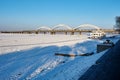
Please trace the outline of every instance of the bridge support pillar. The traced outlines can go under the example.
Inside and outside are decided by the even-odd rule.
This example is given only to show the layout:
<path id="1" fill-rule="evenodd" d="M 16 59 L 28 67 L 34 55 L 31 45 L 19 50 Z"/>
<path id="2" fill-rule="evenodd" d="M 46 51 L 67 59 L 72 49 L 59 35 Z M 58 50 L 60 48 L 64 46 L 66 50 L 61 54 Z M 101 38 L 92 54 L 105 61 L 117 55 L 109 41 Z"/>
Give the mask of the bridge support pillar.
<path id="1" fill-rule="evenodd" d="M 67 35 L 67 32 L 65 32 L 65 35 Z"/>
<path id="2" fill-rule="evenodd" d="M 37 34 L 38 34 L 38 31 L 34 32 Z"/>
<path id="3" fill-rule="evenodd" d="M 52 30 L 51 35 L 55 35 L 55 31 L 54 33 Z"/>
<path id="4" fill-rule="evenodd" d="M 53 35 L 53 32 L 50 32 L 51 35 Z"/>
<path id="5" fill-rule="evenodd" d="M 43 33 L 46 34 L 46 32 Z"/>
<path id="6" fill-rule="evenodd" d="M 56 33 L 57 32 L 54 32 L 54 36 Z"/>
<path id="7" fill-rule="evenodd" d="M 81 35 L 81 32 L 78 33 Z"/>
<path id="8" fill-rule="evenodd" d="M 74 32 L 71 32 L 71 35 L 74 35 Z"/>

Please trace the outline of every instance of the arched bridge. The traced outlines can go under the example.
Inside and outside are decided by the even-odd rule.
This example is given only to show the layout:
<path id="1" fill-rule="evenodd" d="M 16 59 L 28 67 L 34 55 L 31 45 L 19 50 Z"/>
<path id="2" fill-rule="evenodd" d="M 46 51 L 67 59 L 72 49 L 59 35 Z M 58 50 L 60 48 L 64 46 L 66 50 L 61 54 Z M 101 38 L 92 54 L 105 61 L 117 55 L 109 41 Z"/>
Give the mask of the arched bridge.
<path id="1" fill-rule="evenodd" d="M 100 30 L 101 32 L 101 30 L 108 33 L 112 33 L 116 32 L 112 29 L 102 29 L 102 28 L 95 25 L 89 24 L 82 24 L 76 27 L 74 27 L 74 28 L 69 26 L 65 24 L 60 24 L 53 26 L 54 27 L 43 26 L 40 27 L 35 30 L 31 30 L 30 32 L 30 30 L 26 31 L 15 31 L 7 32 L 9 31 L 5 32 L 4 30 L 4 33 L 37 33 L 35 34 L 41 33 L 45 34 L 49 33 L 50 34 L 54 34 L 61 33 L 74 35 L 74 33 L 78 33 L 81 34 L 83 32 L 91 32 L 95 30 Z"/>
<path id="2" fill-rule="evenodd" d="M 84 24 L 80 25 L 77 27 L 73 28 L 65 24 L 59 24 L 53 27 L 54 28 L 45 27 L 38 28 L 38 33 L 41 32 L 43 32 L 45 34 L 47 32 L 52 33 L 50 34 L 55 34 L 59 32 L 60 33 L 61 32 L 66 34 L 69 33 L 73 35 L 75 32 L 79 32 L 80 35 L 82 32 L 92 32 L 94 30 L 101 30 L 101 28 L 97 26 L 90 24 Z M 44 28 L 44 31 L 43 29 Z"/>
<path id="3" fill-rule="evenodd" d="M 89 28 L 93 29 L 100 30 L 100 27 L 90 24 L 81 24 L 83 25 L 79 25 L 79 26 L 74 28 L 74 30 L 81 30 L 83 28 L 89 29 Z"/>

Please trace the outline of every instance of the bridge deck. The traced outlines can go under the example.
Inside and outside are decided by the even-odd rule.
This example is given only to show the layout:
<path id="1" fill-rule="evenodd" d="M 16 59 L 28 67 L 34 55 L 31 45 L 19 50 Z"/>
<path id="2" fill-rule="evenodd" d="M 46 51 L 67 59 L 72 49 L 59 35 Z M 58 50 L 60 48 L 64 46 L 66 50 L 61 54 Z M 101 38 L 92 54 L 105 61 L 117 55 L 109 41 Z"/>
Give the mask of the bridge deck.
<path id="1" fill-rule="evenodd" d="M 65 32 L 63 33 L 68 32 L 75 32 L 73 33 L 77 32 L 81 32 L 79 33 L 86 32 L 92 32 L 93 30 L 97 30 L 95 29 L 82 29 L 80 30 L 33 30 L 19 31 L 0 31 L 0 33 L 29 33 L 27 34 L 34 33 L 41 33 L 39 32 L 45 33 L 50 32 L 48 33 L 57 32 L 55 33 L 60 32 Z M 104 29 L 101 31 L 108 33 L 115 33 L 116 31 L 112 29 Z"/>

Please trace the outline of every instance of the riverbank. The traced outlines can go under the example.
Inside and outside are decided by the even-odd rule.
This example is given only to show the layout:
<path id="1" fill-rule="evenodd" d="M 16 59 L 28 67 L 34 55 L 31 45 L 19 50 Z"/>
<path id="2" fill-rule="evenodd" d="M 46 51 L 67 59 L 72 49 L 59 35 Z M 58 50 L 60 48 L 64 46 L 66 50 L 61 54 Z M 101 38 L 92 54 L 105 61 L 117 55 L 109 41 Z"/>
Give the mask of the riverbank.
<path id="1" fill-rule="evenodd" d="M 112 48 L 104 54 L 101 58 L 96 61 L 96 64 L 92 65 L 83 75 L 83 76 L 80 77 L 79 80 L 120 80 L 120 75 L 119 77 L 120 71 L 120 39 L 113 48 Z"/>

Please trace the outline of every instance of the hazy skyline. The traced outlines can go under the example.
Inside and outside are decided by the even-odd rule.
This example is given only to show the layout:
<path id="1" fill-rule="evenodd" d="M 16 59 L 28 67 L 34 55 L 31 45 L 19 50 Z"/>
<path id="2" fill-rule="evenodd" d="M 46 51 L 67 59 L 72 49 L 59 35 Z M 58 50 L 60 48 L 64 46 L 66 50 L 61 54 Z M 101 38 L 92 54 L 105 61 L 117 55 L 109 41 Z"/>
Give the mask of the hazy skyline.
<path id="1" fill-rule="evenodd" d="M 112 28 L 115 23 L 115 18 L 116 16 L 120 16 L 120 0 L 0 0 L 0 30 L 23 30 L 36 29 L 41 26 L 47 26 L 51 27 L 61 23 L 64 24 L 68 25 L 72 27 L 76 27 L 80 25 L 80 24 L 84 24 L 87 23 L 99 26 L 103 28 Z"/>

